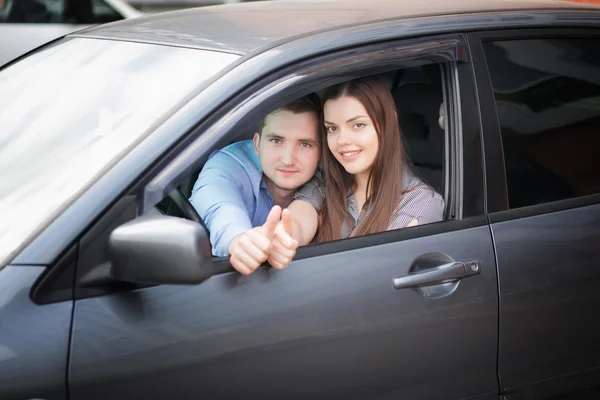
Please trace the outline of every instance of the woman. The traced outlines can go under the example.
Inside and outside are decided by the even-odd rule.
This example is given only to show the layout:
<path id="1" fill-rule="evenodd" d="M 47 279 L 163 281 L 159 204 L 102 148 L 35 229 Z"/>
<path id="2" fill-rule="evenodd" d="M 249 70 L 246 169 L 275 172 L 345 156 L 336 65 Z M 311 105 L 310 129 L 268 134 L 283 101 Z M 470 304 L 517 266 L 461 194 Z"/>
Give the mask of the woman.
<path id="1" fill-rule="evenodd" d="M 322 137 L 322 159 L 325 179 L 317 177 L 296 192 L 295 200 L 289 207 L 292 217 L 293 236 L 303 245 L 311 242 L 316 232 L 317 243 L 443 220 L 444 202 L 442 197 L 413 174 L 408 167 L 408 160 L 403 150 L 394 100 L 384 83 L 374 78 L 361 78 L 329 88 L 322 97 L 325 131 Z"/>

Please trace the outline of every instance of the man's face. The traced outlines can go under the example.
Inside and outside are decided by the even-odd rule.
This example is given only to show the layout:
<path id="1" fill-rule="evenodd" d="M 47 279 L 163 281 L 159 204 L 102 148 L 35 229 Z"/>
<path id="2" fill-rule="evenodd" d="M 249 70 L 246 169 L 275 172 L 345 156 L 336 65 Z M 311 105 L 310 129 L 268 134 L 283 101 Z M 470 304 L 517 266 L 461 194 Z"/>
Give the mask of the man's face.
<path id="1" fill-rule="evenodd" d="M 266 117 L 264 127 L 260 135 L 254 134 L 254 147 L 259 158 L 262 169 L 269 183 L 280 189 L 289 190 L 295 190 L 311 179 L 315 172 L 320 158 L 319 144 L 319 123 L 317 115 L 311 112 L 295 113 L 285 110 L 277 110 Z"/>

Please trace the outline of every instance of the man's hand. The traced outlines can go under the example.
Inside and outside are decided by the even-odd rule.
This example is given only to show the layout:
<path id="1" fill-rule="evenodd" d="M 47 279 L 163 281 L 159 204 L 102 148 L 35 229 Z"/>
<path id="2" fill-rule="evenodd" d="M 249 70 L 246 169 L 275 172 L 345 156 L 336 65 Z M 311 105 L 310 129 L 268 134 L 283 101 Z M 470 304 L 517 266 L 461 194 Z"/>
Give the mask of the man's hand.
<path id="1" fill-rule="evenodd" d="M 275 205 L 271 210 L 264 225 L 252 229 L 235 237 L 229 245 L 230 262 L 234 269 L 244 275 L 249 275 L 264 262 L 268 259 L 272 245 L 272 241 L 274 237 L 276 228 L 281 218 L 281 207 Z"/>
<path id="2" fill-rule="evenodd" d="M 292 220 L 290 210 L 284 209 L 281 214 L 281 221 L 275 228 L 270 250 L 269 249 L 268 260 L 269 264 L 275 268 L 280 270 L 286 267 L 290 263 L 294 256 L 299 243 L 291 236 L 292 232 Z"/>

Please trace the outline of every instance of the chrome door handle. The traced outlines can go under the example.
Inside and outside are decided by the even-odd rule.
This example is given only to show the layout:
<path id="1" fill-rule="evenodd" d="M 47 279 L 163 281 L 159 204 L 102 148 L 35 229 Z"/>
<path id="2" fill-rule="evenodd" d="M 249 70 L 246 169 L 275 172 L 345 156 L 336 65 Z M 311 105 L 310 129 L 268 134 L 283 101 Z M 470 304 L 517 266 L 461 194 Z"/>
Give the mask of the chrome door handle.
<path id="1" fill-rule="evenodd" d="M 468 277 L 476 275 L 481 273 L 481 269 L 477 261 L 469 262 L 453 262 L 441 265 L 430 269 L 394 279 L 393 284 L 395 289 L 400 289 L 434 285 L 459 280 Z"/>

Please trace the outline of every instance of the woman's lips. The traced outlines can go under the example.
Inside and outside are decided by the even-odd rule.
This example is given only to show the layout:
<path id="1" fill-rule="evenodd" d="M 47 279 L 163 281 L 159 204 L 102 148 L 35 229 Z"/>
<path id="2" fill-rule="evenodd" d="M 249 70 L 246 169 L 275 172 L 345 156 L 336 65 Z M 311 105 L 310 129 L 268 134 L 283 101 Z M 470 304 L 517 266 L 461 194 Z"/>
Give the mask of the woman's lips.
<path id="1" fill-rule="evenodd" d="M 362 150 L 354 150 L 350 151 L 346 151 L 340 152 L 340 156 L 341 155 L 343 160 L 349 162 L 353 161 L 358 157 Z"/>

